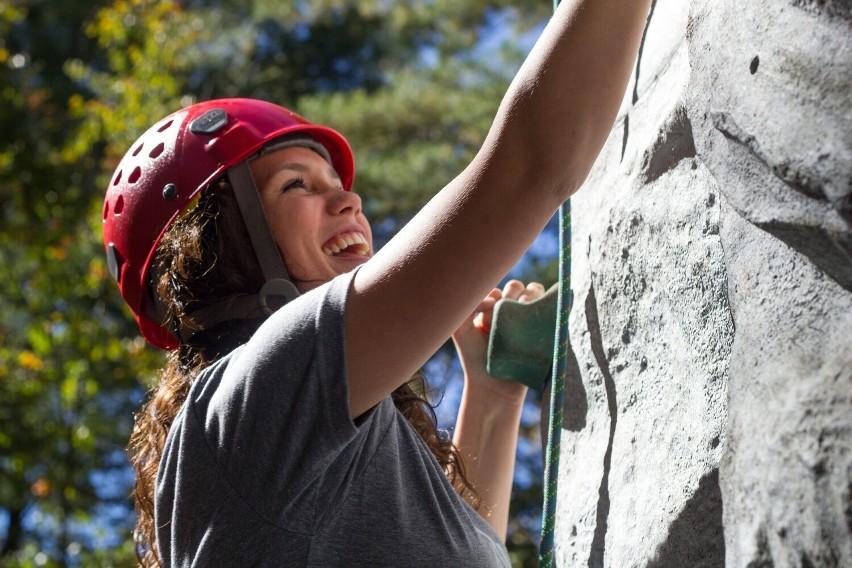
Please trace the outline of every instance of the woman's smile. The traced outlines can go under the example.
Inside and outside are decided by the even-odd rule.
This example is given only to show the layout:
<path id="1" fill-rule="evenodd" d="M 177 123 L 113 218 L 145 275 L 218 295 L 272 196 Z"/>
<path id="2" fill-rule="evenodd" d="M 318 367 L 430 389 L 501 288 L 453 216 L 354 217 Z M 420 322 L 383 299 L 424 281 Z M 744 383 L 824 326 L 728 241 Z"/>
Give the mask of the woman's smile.
<path id="1" fill-rule="evenodd" d="M 322 250 L 326 255 L 345 258 L 352 255 L 363 257 L 368 257 L 370 252 L 370 247 L 368 241 L 360 231 L 348 231 L 335 236 L 323 245 Z"/>

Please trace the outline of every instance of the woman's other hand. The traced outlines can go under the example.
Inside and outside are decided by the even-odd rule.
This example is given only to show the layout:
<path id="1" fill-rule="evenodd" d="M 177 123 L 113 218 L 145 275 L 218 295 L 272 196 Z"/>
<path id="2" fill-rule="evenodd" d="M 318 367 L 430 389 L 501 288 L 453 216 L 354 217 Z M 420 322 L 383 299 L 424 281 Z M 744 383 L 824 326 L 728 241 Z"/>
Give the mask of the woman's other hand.
<path id="1" fill-rule="evenodd" d="M 522 401 L 528 388 L 520 383 L 508 380 L 498 380 L 487 374 L 486 365 L 488 343 L 494 308 L 497 302 L 502 299 L 510 299 L 526 303 L 535 300 L 543 295 L 545 291 L 543 285 L 534 281 L 526 285 L 517 280 L 510 280 L 502 290 L 495 288 L 485 297 L 476 309 L 459 327 L 452 335 L 465 375 L 466 387 L 475 397 L 497 397 L 513 403 Z"/>
<path id="2" fill-rule="evenodd" d="M 482 499 L 483 505 L 478 511 L 505 541 L 518 435 L 518 428 L 527 387 L 520 383 L 492 378 L 486 371 L 486 362 L 489 334 L 495 304 L 502 298 L 529 302 L 544 295 L 544 287 L 538 283 L 523 284 L 515 279 L 507 283 L 502 290 L 495 288 L 482 300 L 477 308 L 452 335 L 460 357 L 465 376 L 465 383 L 453 440 L 465 457 L 468 480 L 473 484 Z"/>

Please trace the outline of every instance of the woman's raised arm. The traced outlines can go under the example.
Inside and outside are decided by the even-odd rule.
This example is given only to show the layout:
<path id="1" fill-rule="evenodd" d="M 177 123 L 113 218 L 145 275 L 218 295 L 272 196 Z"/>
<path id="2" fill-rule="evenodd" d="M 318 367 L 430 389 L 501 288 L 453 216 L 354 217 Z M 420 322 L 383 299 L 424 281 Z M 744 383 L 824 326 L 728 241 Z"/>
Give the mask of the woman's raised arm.
<path id="1" fill-rule="evenodd" d="M 468 167 L 425 206 L 411 222 L 357 273 L 348 301 L 346 323 L 347 360 L 351 416 L 359 416 L 408 379 L 452 333 L 521 256 L 561 204 L 582 184 L 608 135 L 624 94 L 651 0 L 567 0 L 562 3 L 508 89 L 482 148 Z"/>

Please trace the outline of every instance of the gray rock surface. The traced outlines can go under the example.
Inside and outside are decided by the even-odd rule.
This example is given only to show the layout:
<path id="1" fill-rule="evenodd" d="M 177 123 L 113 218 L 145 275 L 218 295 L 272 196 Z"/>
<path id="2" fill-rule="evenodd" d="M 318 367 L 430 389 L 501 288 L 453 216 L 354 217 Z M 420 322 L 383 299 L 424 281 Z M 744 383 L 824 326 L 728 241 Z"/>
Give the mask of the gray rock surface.
<path id="1" fill-rule="evenodd" d="M 747 567 L 852 566 L 852 192 L 852 2 L 844 0 L 656 0 L 652 8 L 636 73 L 604 150 L 583 189 L 573 199 L 573 241 L 571 341 L 574 358 L 566 384 L 555 555 L 559 566 Z"/>

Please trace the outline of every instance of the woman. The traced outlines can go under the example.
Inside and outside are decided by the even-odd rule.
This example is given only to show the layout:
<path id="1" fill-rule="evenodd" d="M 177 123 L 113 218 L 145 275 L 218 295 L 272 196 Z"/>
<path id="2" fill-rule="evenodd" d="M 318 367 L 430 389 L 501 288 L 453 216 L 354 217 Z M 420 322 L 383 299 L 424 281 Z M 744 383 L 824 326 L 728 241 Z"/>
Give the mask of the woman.
<path id="1" fill-rule="evenodd" d="M 370 228 L 352 188 L 354 168 L 351 150 L 341 135 L 272 104 L 244 99 L 215 100 L 185 108 L 155 124 L 130 150 L 116 170 L 104 203 L 104 231 L 109 267 L 148 342 L 173 352 L 155 393 L 138 417 L 129 452 L 137 472 L 137 551 L 144 565 L 191 566 L 507 566 L 509 560 L 504 546 L 517 428 L 525 388 L 486 376 L 484 329 L 497 298 L 535 299 L 542 286 L 510 282 L 502 291 L 491 288 L 512 267 L 558 207 L 583 182 L 612 124 L 633 62 L 649 0 L 578 0 L 562 4 L 511 86 L 481 150 L 467 168 L 443 190 L 382 250 L 373 255 Z M 452 444 L 438 435 L 430 409 L 412 375 L 451 334 L 459 350 L 465 373 L 465 389 Z"/>

